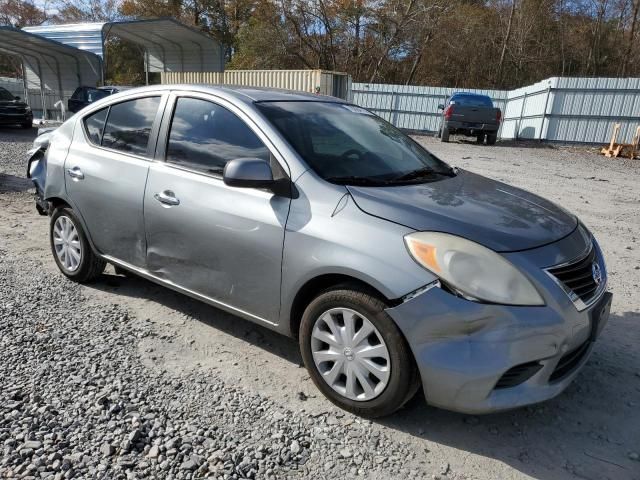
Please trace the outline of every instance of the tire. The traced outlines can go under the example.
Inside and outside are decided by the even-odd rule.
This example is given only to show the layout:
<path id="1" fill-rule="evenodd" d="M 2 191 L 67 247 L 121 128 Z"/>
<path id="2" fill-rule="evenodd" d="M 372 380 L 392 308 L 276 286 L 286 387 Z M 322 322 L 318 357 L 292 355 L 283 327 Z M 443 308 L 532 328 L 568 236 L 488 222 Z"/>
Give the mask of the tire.
<path id="1" fill-rule="evenodd" d="M 394 322 L 385 311 L 387 305 L 368 291 L 353 285 L 343 285 L 319 294 L 305 309 L 300 326 L 299 343 L 304 363 L 318 389 L 333 403 L 343 409 L 363 417 L 374 418 L 392 414 L 413 397 L 420 385 L 413 357 L 407 342 Z M 333 330 L 325 322 L 325 318 L 335 321 L 332 327 L 341 329 L 338 335 L 348 332 L 348 322 L 353 322 L 354 338 L 362 350 L 358 350 L 353 343 L 346 342 L 347 347 L 341 350 L 345 343 L 334 342 L 337 337 L 328 333 Z M 359 353 L 373 348 L 377 351 L 386 352 L 386 364 L 381 357 L 370 355 L 371 360 L 364 362 Z M 375 329 L 369 335 L 356 339 L 359 332 L 369 331 L 372 325 Z M 386 378 L 381 380 L 372 374 L 385 369 Z M 350 396 L 347 388 L 348 378 L 355 378 Z M 334 345 L 318 340 L 317 334 L 332 341 Z M 365 377 L 354 374 L 356 370 L 367 373 Z M 331 385 L 324 377 L 338 379 Z M 331 374 L 336 369 L 342 373 L 338 375 Z M 322 361 L 328 357 L 337 360 Z M 368 390 L 364 388 L 365 383 L 369 385 Z M 366 363 L 372 367 L 362 367 Z"/>
<path id="2" fill-rule="evenodd" d="M 21 128 L 26 129 L 31 129 L 33 126 L 32 122 L 28 122 L 30 123 L 25 123 L 21 124 Z"/>
<path id="3" fill-rule="evenodd" d="M 70 279 L 79 283 L 85 283 L 93 281 L 104 271 L 106 263 L 94 253 L 87 239 L 80 222 L 71 208 L 67 207 L 56 208 L 51 217 L 50 226 L 50 243 L 53 257 L 60 271 Z M 66 255 L 58 252 L 63 251 L 66 246 Z"/>
<path id="4" fill-rule="evenodd" d="M 480 144 L 484 144 L 485 134 L 478 134 L 476 137 L 476 143 Z"/>
<path id="5" fill-rule="evenodd" d="M 487 134 L 487 145 L 495 145 L 495 144 L 497 140 L 497 134 L 495 133 L 493 134 Z"/>
<path id="6" fill-rule="evenodd" d="M 441 142 L 448 143 L 449 141 L 450 133 L 448 129 L 448 128 L 443 127 L 441 130 L 441 136 L 440 134 Z"/>

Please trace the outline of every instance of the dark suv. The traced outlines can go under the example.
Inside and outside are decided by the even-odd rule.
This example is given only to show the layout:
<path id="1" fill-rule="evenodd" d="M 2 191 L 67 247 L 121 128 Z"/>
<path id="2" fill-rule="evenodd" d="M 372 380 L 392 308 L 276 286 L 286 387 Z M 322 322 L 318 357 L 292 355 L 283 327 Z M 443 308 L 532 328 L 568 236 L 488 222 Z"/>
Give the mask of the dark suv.
<path id="1" fill-rule="evenodd" d="M 109 96 L 112 92 L 93 87 L 78 87 L 68 101 L 68 110 L 73 113 L 76 113 L 88 105 L 102 98 Z"/>
<path id="2" fill-rule="evenodd" d="M 20 97 L 15 96 L 5 88 L 0 87 L 0 125 L 19 125 L 25 128 L 32 128 L 33 116 L 31 109 L 25 102 L 21 101 Z"/>

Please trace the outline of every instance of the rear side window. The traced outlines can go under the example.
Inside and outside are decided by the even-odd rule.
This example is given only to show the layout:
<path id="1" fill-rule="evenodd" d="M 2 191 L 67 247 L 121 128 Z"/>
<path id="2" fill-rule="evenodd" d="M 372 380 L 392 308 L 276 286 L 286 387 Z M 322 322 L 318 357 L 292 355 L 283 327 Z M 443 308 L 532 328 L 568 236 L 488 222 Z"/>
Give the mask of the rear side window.
<path id="1" fill-rule="evenodd" d="M 462 106 L 477 107 L 493 107 L 492 101 L 489 97 L 480 95 L 454 95 L 451 99 L 451 103 Z"/>
<path id="2" fill-rule="evenodd" d="M 171 125 L 167 146 L 166 162 L 176 164 L 210 173 L 222 173 L 224 167 L 228 161 L 238 158 L 261 158 L 269 161 L 270 156 L 267 148 L 250 128 L 237 116 L 225 108 L 208 101 L 194 98 L 180 97 L 177 101 Z"/>
<path id="3" fill-rule="evenodd" d="M 103 98 L 107 97 L 109 94 L 109 92 L 96 89 L 89 89 L 86 93 L 86 101 L 90 102 L 91 103 Z"/>
<path id="4" fill-rule="evenodd" d="M 82 98 L 84 92 L 84 90 L 82 87 L 78 87 L 73 93 L 71 98 L 75 100 L 83 99 Z"/>
<path id="5" fill-rule="evenodd" d="M 102 146 L 132 154 L 146 155 L 150 134 L 160 101 L 160 97 L 147 97 L 111 105 L 102 140 Z"/>
<path id="6" fill-rule="evenodd" d="M 109 108 L 105 108 L 89 116 L 84 118 L 84 123 L 87 135 L 89 138 L 90 142 L 96 145 L 100 145 L 102 139 L 102 135 L 107 114 Z"/>

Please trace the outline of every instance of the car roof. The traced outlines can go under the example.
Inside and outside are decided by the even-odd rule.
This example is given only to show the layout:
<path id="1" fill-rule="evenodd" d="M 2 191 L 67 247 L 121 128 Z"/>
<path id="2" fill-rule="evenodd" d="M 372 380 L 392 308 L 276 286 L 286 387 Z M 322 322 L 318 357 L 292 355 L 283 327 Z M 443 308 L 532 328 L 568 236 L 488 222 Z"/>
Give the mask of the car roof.
<path id="1" fill-rule="evenodd" d="M 347 103 L 343 100 L 335 97 L 282 89 L 227 85 L 223 86 L 218 85 L 198 84 L 168 84 L 166 85 L 157 85 L 127 89 L 125 93 L 130 94 L 138 91 L 142 92 L 146 90 L 158 91 L 159 90 L 175 90 L 219 94 L 230 96 L 247 103 L 270 101 L 313 101 L 324 102 Z"/>
<path id="2" fill-rule="evenodd" d="M 491 98 L 487 95 L 478 93 L 468 92 L 456 92 L 452 94 L 452 97 L 459 96 L 479 97 L 484 97 Z"/>

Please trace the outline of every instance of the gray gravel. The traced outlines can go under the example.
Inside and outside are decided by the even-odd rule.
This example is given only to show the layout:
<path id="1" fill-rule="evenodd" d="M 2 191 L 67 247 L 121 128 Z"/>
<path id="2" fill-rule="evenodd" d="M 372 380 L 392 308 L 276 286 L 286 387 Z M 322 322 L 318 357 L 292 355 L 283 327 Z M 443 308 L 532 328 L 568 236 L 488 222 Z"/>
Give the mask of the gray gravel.
<path id="1" fill-rule="evenodd" d="M 363 476 L 378 472 L 381 479 L 400 475 L 410 453 L 372 430 L 371 422 L 353 417 L 350 422 L 328 415 L 317 416 L 282 408 L 266 398 L 226 384 L 218 379 L 190 372 L 178 379 L 146 369 L 137 355 L 136 342 L 150 333 L 142 324 L 130 321 L 127 312 L 118 306 L 92 305 L 86 302 L 79 287 L 55 274 L 32 275 L 41 270 L 37 262 L 12 260 L 4 250 L 0 250 L 0 349 L 0 442 L 3 446 L 0 473 L 27 478 L 195 478 L 206 474 L 218 478 L 284 478 L 302 475 Z"/>

